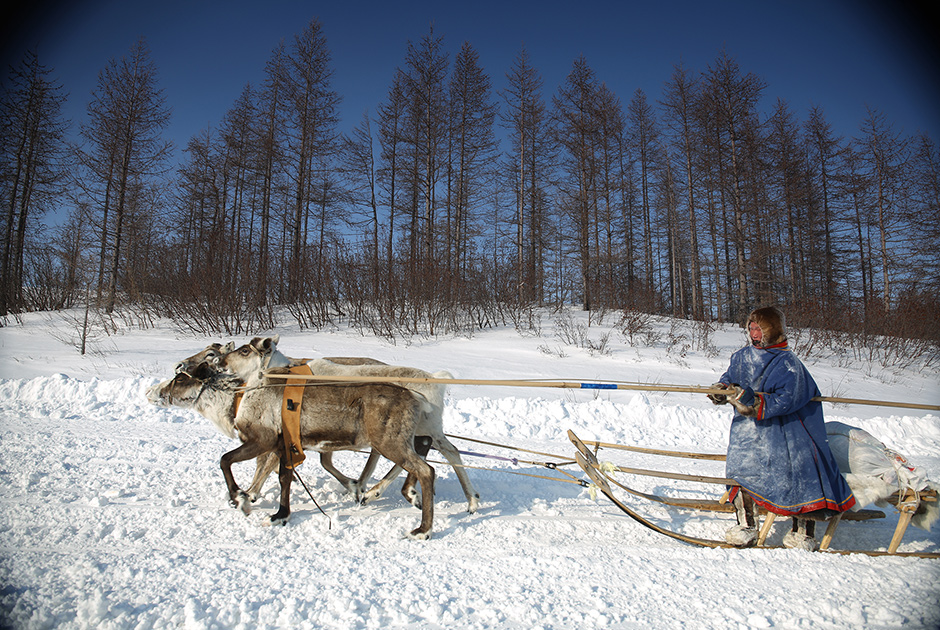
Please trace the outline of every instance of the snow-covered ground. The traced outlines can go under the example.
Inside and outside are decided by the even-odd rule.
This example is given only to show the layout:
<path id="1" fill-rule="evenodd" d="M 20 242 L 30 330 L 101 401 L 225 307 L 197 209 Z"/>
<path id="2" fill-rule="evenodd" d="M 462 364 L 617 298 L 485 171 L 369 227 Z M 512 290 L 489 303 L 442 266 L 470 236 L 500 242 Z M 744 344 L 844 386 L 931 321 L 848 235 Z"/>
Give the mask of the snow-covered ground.
<path id="1" fill-rule="evenodd" d="M 373 505 L 356 506 L 312 458 L 300 470 L 326 517 L 295 483 L 292 521 L 283 528 L 263 527 L 264 516 L 275 509 L 277 487 L 273 476 L 249 517 L 227 506 L 218 457 L 236 445 L 195 412 L 154 407 L 144 398 L 144 389 L 170 375 L 174 363 L 214 340 L 182 335 L 166 325 L 99 338 L 83 358 L 73 346 L 74 319 L 33 314 L 0 328 L 0 627 L 25 628 L 579 628 L 935 628 L 940 626 L 940 560 L 815 554 L 794 550 L 728 550 L 691 547 L 643 528 L 564 474 L 531 463 L 551 460 L 546 456 L 454 440 L 460 449 L 521 461 L 464 456 L 483 505 L 471 516 L 452 468 L 434 463 L 438 478 L 433 538 L 423 543 L 404 538 L 420 516 L 394 489 Z M 718 354 L 691 349 L 633 346 L 613 331 L 602 355 L 563 342 L 546 318 L 541 335 L 522 335 L 509 328 L 464 337 L 392 343 L 343 330 L 304 332 L 282 326 L 280 348 L 290 356 L 366 356 L 470 379 L 540 378 L 569 381 L 612 380 L 659 384 L 709 385 L 723 371 L 730 353 L 745 342 L 740 328 L 722 327 L 713 338 Z M 567 429 L 586 439 L 680 450 L 724 452 L 731 411 L 694 395 L 465 385 L 450 387 L 444 418 L 447 432 L 544 453 L 572 456 Z M 826 405 L 827 418 L 861 427 L 904 454 L 934 480 L 940 479 L 940 419 L 937 414 L 884 407 Z M 839 367 L 834 363 L 807 362 L 824 395 L 939 404 L 940 378 L 936 370 L 887 371 L 868 364 Z M 701 537 L 721 538 L 733 517 L 667 509 L 624 495 L 624 501 L 666 527 Z M 891 509 L 883 521 L 840 524 L 832 548 L 886 549 L 897 519 Z M 722 463 L 669 460 L 602 449 L 601 458 L 623 465 L 723 476 Z M 644 491 L 716 497 L 720 487 L 622 475 L 621 480 Z M 940 526 L 930 533 L 909 527 L 901 551 L 940 551 Z M 366 457 L 350 452 L 335 459 L 342 470 L 355 474 Z M 254 464 L 240 464 L 235 473 L 247 486 Z M 777 523 L 769 541 L 778 544 L 790 522 Z M 586 329 L 597 343 L 610 326 Z M 580 480 L 576 465 L 560 469 Z"/>

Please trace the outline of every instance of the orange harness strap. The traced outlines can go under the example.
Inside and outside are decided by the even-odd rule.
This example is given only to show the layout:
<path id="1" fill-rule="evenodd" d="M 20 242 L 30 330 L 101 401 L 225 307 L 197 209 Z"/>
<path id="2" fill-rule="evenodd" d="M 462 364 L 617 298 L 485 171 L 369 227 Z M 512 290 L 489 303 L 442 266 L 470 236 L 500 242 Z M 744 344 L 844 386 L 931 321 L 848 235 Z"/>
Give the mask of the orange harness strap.
<path id="1" fill-rule="evenodd" d="M 301 406 L 305 389 L 303 380 L 294 382 L 299 384 L 292 384 L 288 375 L 288 383 L 284 388 L 282 406 L 282 430 L 285 448 L 288 455 L 287 467 L 291 469 L 303 462 L 305 458 L 301 442 L 300 422 Z M 313 371 L 306 365 L 289 367 L 290 374 L 310 376 Z"/>

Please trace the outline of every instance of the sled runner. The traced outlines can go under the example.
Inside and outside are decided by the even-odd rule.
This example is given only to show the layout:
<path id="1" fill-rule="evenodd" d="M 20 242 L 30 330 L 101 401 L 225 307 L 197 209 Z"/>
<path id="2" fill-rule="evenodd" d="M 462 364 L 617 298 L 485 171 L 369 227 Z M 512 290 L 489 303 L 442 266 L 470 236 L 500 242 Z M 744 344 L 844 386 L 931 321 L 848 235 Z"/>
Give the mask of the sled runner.
<path id="1" fill-rule="evenodd" d="M 614 479 L 608 471 L 718 484 L 735 485 L 732 480 L 719 478 L 622 467 L 601 465 L 595 454 L 587 445 L 636 451 L 669 456 L 720 461 L 724 456 L 663 451 L 595 442 L 583 442 L 569 429 L 568 437 L 577 449 L 575 456 L 577 463 L 608 499 L 629 517 L 645 527 L 671 538 L 695 545 L 714 548 L 739 548 L 724 541 L 705 539 L 686 535 L 660 526 L 647 519 L 618 499 L 613 490 L 611 483 L 626 492 L 647 500 L 678 508 L 731 513 L 735 510 L 730 504 L 719 501 L 703 499 L 682 499 L 655 495 L 632 489 Z M 887 551 L 841 550 L 828 549 L 836 528 L 840 520 L 854 520 L 863 521 L 885 517 L 883 512 L 876 510 L 864 510 L 846 512 L 830 520 L 820 546 L 820 552 L 845 555 L 850 554 L 861 554 L 871 556 L 888 556 L 930 558 L 940 559 L 940 553 L 922 552 L 898 552 L 897 548 L 912 517 L 923 501 L 937 501 L 936 491 L 919 492 L 917 497 L 905 496 L 898 505 L 901 514 L 897 528 Z M 785 548 L 764 544 L 774 521 L 774 514 L 761 511 L 766 516 L 760 531 L 757 549 Z"/>

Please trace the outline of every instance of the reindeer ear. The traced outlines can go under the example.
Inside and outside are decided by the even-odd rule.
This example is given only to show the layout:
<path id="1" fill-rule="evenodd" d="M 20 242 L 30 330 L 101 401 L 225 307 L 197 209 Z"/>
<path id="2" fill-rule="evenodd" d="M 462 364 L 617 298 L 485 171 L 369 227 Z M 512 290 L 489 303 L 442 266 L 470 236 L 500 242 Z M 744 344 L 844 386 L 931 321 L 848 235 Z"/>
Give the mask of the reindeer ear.
<path id="1" fill-rule="evenodd" d="M 270 338 L 271 342 L 276 346 L 279 342 L 279 335 L 274 335 L 274 336 Z"/>

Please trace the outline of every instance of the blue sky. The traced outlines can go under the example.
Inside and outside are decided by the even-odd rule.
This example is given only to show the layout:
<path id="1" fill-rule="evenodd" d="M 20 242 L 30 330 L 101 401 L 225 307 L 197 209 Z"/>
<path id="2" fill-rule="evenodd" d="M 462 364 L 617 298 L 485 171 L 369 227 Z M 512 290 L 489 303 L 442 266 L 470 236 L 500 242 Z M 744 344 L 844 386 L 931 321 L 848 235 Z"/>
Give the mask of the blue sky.
<path id="1" fill-rule="evenodd" d="M 524 43 L 543 78 L 546 101 L 550 99 L 580 54 L 626 106 L 638 88 L 654 103 L 677 63 L 703 72 L 724 48 L 746 72 L 755 72 L 768 83 L 762 110 L 767 115 L 778 97 L 786 100 L 802 120 L 811 106 L 820 105 L 838 135 L 853 136 L 866 116 L 866 105 L 884 112 L 896 131 L 909 135 L 922 131 L 940 141 L 940 106 L 937 57 L 932 44 L 937 29 L 921 11 L 927 2 L 864 0 L 668 0 L 639 3 L 622 1 L 449 2 L 237 0 L 148 0 L 34 0 L 25 7 L 2 10 L 3 66 L 18 60 L 25 47 L 36 50 L 71 96 L 65 115 L 81 123 L 99 72 L 111 58 L 121 58 L 141 36 L 145 37 L 174 118 L 166 134 L 179 145 L 220 121 L 247 83 L 261 84 L 264 65 L 281 39 L 288 41 L 316 16 L 322 22 L 333 59 L 334 88 L 344 97 L 341 130 L 348 131 L 385 98 L 395 68 L 403 65 L 408 41 L 418 42 L 433 27 L 453 57 L 465 40 L 473 44 L 496 89 L 504 87 L 506 74 Z"/>

